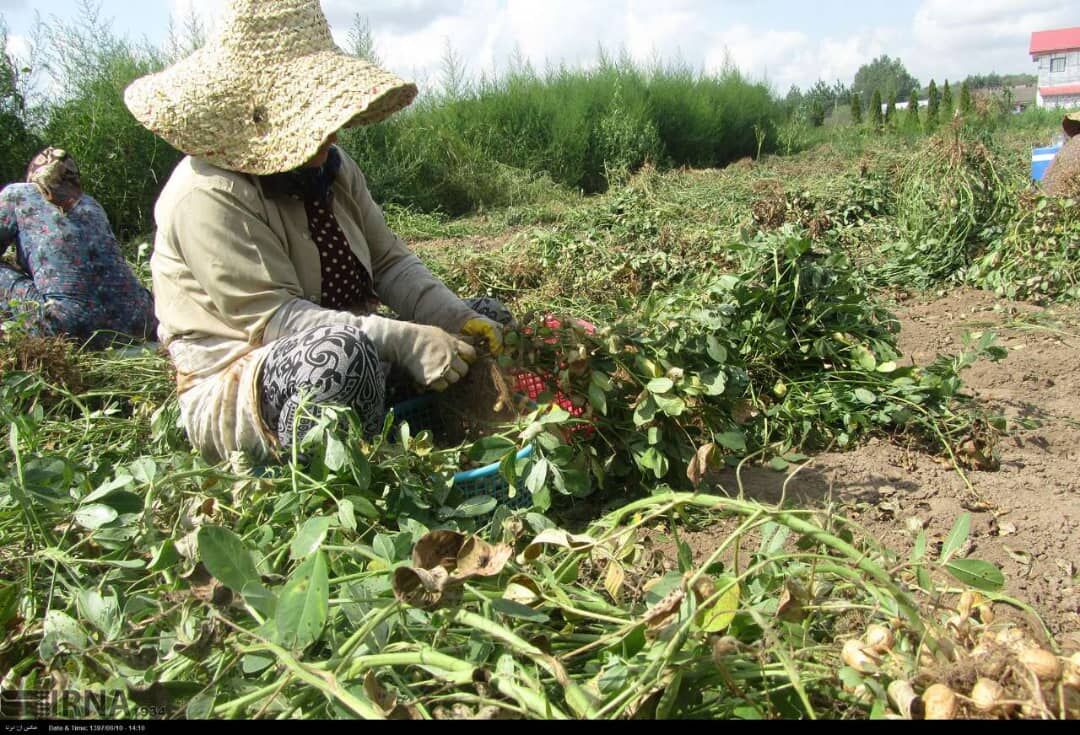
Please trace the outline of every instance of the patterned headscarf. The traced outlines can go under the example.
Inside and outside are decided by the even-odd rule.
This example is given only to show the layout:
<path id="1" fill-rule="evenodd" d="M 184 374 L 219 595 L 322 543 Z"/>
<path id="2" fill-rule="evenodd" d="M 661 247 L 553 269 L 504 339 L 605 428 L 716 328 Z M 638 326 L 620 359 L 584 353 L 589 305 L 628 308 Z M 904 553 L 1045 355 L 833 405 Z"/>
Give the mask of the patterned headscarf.
<path id="1" fill-rule="evenodd" d="M 35 184 L 48 200 L 67 211 L 74 207 L 83 194 L 79 169 L 73 158 L 63 149 L 49 147 L 37 155 L 30 164 L 27 173 L 27 182 Z"/>

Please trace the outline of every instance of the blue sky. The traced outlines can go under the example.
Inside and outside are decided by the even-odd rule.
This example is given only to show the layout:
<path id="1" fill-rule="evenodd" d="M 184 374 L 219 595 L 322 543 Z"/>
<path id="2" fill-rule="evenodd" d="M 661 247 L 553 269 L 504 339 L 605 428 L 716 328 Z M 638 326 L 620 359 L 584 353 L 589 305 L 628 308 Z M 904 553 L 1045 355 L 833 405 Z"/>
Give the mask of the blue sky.
<path id="1" fill-rule="evenodd" d="M 423 83 L 434 83 L 447 40 L 474 74 L 503 65 L 516 49 L 541 69 L 547 62 L 594 63 L 599 43 L 612 50 L 625 49 L 641 60 L 678 55 L 695 66 L 714 71 L 730 60 L 755 79 L 767 78 L 781 92 L 794 84 L 805 86 L 818 79 L 850 81 L 859 65 L 883 53 L 899 57 L 924 84 L 932 77 L 957 79 L 971 73 L 1033 71 L 1026 47 L 1032 30 L 1080 25 L 1080 3 L 1063 0 L 899 0 L 889 2 L 701 0 L 387 0 L 380 2 L 323 0 L 323 7 L 341 43 L 356 12 L 368 17 L 375 34 L 378 52 L 388 67 Z M 164 39 L 170 16 L 180 17 L 193 10 L 212 22 L 223 0 L 100 0 L 101 16 L 112 19 L 115 32 L 159 43 Z M 74 16 L 80 0 L 0 0 L 0 9 L 10 29 L 9 50 L 24 54 L 36 14 Z"/>

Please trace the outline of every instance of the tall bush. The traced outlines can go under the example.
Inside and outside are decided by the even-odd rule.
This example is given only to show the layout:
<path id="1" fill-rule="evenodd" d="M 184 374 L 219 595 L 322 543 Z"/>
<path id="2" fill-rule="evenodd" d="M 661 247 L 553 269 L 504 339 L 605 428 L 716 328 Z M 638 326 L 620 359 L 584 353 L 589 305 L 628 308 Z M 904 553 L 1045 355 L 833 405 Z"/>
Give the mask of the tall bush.
<path id="1" fill-rule="evenodd" d="M 936 128 L 938 121 L 940 106 L 940 96 L 938 88 L 935 81 L 931 80 L 928 92 L 928 103 L 925 122 L 925 126 L 929 132 Z"/>
<path id="2" fill-rule="evenodd" d="M 871 125 L 874 130 L 881 130 L 884 126 L 884 118 L 882 109 L 883 103 L 880 91 L 875 90 L 871 99 L 870 106 L 870 121 Z"/>
<path id="3" fill-rule="evenodd" d="M 913 89 L 909 96 L 906 122 L 909 129 L 916 130 L 920 127 L 919 101 L 918 93 Z"/>
<path id="4" fill-rule="evenodd" d="M 4 51 L 7 47 L 7 30 L 2 17 L 0 17 L 0 186 L 23 180 L 29 160 L 39 147 L 40 142 L 30 129 L 27 120 L 26 102 L 20 88 L 20 70 L 16 61 Z"/>
<path id="5" fill-rule="evenodd" d="M 859 95 L 853 92 L 851 95 L 851 99 L 850 104 L 852 124 L 857 126 L 862 124 L 863 115 L 862 114 L 862 104 Z"/>
<path id="6" fill-rule="evenodd" d="M 710 77 L 673 64 L 645 69 L 625 59 L 615 62 L 605 61 L 592 71 L 555 68 L 542 75 L 521 63 L 499 78 L 489 78 L 451 94 L 430 94 L 407 112 L 380 126 L 344 132 L 342 143 L 359 162 L 381 200 L 456 215 L 483 206 L 504 205 L 529 194 L 544 177 L 572 189 L 595 193 L 649 161 L 659 166 L 717 167 L 757 152 L 756 128 L 765 138 L 767 152 L 775 143 L 782 110 L 763 85 L 751 84 L 732 69 Z"/>
<path id="7" fill-rule="evenodd" d="M 165 62 L 154 49 L 137 47 L 113 34 L 107 24 L 100 22 L 91 9 L 84 9 L 84 17 L 71 21 L 56 19 L 46 29 L 46 59 L 60 89 L 60 101 L 49 110 L 43 136 L 47 143 L 68 149 L 80 164 L 85 190 L 103 205 L 120 241 L 127 241 L 153 230 L 153 206 L 160 191 L 180 157 L 179 153 L 137 122 L 124 105 L 123 92 L 137 78 L 160 69 Z"/>

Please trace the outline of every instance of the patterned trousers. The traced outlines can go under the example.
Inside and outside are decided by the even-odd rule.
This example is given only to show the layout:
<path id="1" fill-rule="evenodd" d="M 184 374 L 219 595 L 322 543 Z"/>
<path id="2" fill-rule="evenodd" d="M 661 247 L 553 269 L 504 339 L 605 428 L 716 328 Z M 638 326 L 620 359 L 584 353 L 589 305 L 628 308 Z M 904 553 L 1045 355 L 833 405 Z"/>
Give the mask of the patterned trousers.
<path id="1" fill-rule="evenodd" d="M 352 408 L 362 420 L 366 435 L 373 436 L 381 431 L 386 413 L 387 378 L 373 343 L 361 330 L 345 326 L 329 326 L 314 329 L 276 342 L 264 362 L 260 376 L 260 413 L 266 425 L 276 433 L 281 447 L 290 451 L 296 438 L 302 440 L 315 425 L 322 406 L 338 406 Z M 507 327 L 513 324 L 513 317 L 499 301 L 484 298 L 465 301 L 474 311 Z"/>

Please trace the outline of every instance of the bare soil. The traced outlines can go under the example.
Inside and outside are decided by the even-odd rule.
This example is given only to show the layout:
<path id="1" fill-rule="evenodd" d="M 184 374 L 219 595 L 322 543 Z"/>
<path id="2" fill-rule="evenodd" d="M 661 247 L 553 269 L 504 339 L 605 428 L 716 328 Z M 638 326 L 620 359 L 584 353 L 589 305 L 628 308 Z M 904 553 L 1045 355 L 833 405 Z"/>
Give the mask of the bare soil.
<path id="1" fill-rule="evenodd" d="M 923 365 L 940 355 L 960 352 L 964 332 L 995 330 L 1010 356 L 1002 363 L 980 363 L 964 375 L 969 389 L 988 408 L 1009 418 L 1038 423 L 1037 428 L 1019 428 L 1003 438 L 996 450 L 1001 464 L 999 472 L 968 471 L 975 493 L 993 510 L 974 512 L 970 556 L 998 564 L 1008 578 L 1006 592 L 1034 607 L 1066 650 L 1080 650 L 1080 471 L 1080 312 L 1004 301 L 987 292 L 963 289 L 933 299 L 900 303 L 895 310 L 902 323 L 901 346 L 906 356 Z M 918 519 L 935 543 L 943 541 L 961 514 L 972 510 L 971 495 L 952 463 L 877 440 L 852 452 L 820 454 L 788 484 L 788 502 L 807 508 L 831 504 L 898 553 L 910 550 L 917 532 L 909 529 L 909 519 Z M 764 468 L 744 469 L 741 479 L 747 495 L 770 503 L 779 500 L 787 475 Z M 721 526 L 687 537 L 697 556 L 708 556 L 733 529 Z M 721 479 L 730 491 L 738 486 L 733 472 Z"/>

